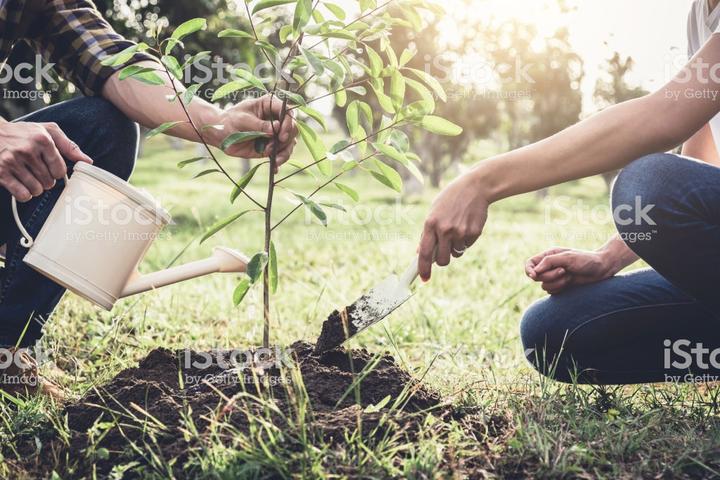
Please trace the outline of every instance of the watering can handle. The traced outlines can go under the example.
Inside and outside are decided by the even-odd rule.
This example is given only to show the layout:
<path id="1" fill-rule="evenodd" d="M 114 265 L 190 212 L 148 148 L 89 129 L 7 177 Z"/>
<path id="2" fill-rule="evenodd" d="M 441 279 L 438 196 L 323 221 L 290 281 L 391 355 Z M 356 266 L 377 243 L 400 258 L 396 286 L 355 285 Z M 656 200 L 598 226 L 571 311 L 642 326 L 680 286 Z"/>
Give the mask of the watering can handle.
<path id="1" fill-rule="evenodd" d="M 15 222 L 22 236 L 20 242 L 22 246 L 26 248 L 30 248 L 34 244 L 34 240 L 22 224 L 18 211 L 17 202 L 16 198 L 13 196 L 11 200 L 12 211 Z M 67 174 L 63 177 L 66 185 L 69 180 Z"/>

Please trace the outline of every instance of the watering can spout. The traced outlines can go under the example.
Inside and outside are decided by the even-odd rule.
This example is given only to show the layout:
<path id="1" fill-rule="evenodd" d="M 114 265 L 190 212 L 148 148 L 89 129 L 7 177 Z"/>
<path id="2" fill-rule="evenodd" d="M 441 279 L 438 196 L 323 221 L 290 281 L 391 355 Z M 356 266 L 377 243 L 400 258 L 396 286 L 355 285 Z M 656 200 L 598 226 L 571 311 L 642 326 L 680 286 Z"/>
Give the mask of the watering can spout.
<path id="1" fill-rule="evenodd" d="M 218 272 L 246 272 L 248 258 L 240 252 L 224 247 L 217 247 L 209 258 L 192 262 L 160 271 L 144 275 L 137 273 L 131 277 L 119 297 L 126 297 L 186 280 Z"/>

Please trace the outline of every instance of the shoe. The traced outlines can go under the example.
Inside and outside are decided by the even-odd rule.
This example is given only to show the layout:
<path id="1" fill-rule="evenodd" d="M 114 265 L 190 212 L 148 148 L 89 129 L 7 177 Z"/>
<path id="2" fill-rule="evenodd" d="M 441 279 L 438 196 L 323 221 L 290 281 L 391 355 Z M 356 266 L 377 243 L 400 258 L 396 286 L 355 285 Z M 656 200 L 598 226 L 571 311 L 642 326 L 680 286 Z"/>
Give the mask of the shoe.
<path id="1" fill-rule="evenodd" d="M 63 403 L 67 397 L 64 391 L 61 387 L 50 380 L 41 376 L 38 372 L 37 362 L 29 354 L 27 349 L 12 347 L 8 349 L 12 358 L 10 365 L 0 369 L 0 389 L 6 393 L 15 397 L 20 395 L 27 396 L 35 395 L 39 394 L 47 396 L 56 402 Z M 3 359 L 3 363 L 7 363 L 7 359 Z"/>

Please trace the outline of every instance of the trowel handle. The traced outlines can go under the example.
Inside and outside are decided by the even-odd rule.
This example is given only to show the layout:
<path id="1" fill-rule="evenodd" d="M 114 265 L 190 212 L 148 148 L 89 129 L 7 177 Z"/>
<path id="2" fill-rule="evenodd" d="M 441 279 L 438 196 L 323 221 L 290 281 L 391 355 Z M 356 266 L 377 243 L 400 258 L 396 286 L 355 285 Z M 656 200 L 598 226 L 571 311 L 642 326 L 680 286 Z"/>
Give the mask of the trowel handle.
<path id="1" fill-rule="evenodd" d="M 416 256 L 411 263 L 400 277 L 399 280 L 400 284 L 410 286 L 418 276 L 418 257 Z"/>

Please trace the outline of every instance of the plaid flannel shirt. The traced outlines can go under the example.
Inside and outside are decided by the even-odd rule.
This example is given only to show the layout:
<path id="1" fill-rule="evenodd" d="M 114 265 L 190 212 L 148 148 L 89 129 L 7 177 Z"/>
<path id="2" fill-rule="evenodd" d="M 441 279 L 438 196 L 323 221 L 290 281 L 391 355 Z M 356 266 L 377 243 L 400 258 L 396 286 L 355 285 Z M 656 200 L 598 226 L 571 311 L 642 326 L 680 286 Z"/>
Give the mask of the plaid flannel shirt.
<path id="1" fill-rule="evenodd" d="M 122 67 L 110 67 L 101 65 L 102 60 L 135 44 L 123 38 L 102 17 L 91 0 L 0 0 L 0 66 L 6 62 L 15 44 L 22 40 L 27 41 L 35 51 L 42 55 L 45 62 L 54 64 L 54 68 L 60 76 L 72 82 L 86 95 L 99 95 L 106 80 Z M 148 54 L 138 53 L 129 63 L 153 59 Z"/>

